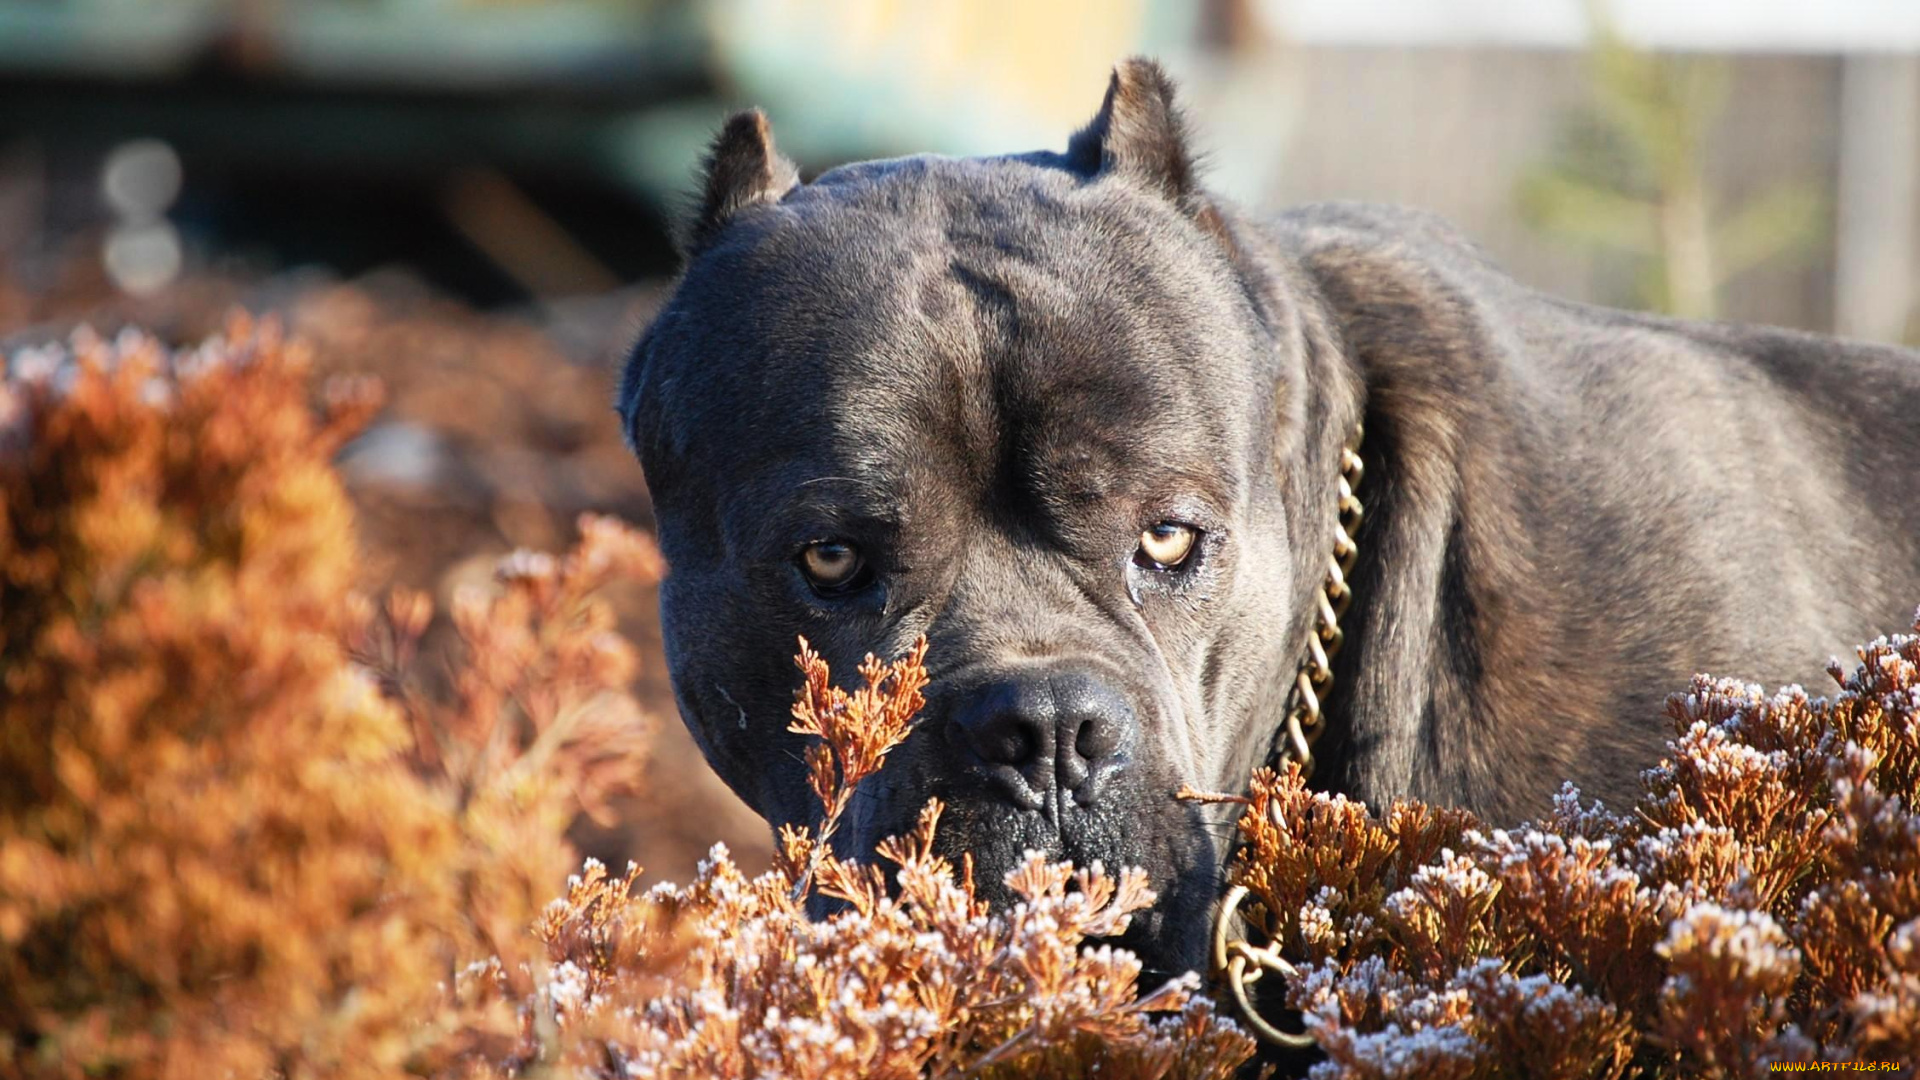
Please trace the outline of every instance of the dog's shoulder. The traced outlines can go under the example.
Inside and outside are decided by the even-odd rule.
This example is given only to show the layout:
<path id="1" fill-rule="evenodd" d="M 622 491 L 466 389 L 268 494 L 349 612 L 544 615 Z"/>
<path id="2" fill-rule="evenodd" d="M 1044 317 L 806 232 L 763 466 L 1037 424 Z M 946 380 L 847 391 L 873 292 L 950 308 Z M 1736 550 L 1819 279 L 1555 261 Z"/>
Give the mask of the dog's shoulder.
<path id="1" fill-rule="evenodd" d="M 1771 391 L 1803 399 L 1815 407 L 1875 415 L 1896 404 L 1908 411 L 1920 409 L 1920 352 L 1893 345 L 1856 341 L 1772 326 L 1679 318 L 1577 302 L 1537 290 L 1514 278 L 1492 255 L 1442 217 L 1431 212 L 1389 205 L 1337 201 L 1305 204 L 1264 219 L 1258 227 L 1278 256 L 1299 267 L 1336 319 L 1357 333 L 1455 346 L 1456 357 L 1483 364 L 1497 358 L 1527 366 L 1590 368 L 1600 363 L 1659 382 L 1672 382 L 1676 362 L 1696 387 L 1709 376 L 1743 384 L 1764 383 Z"/>
<path id="2" fill-rule="evenodd" d="M 1351 722 L 1376 749 L 1343 782 L 1366 793 L 1411 793 L 1519 812 L 1491 792 L 1543 791 L 1552 778 L 1573 777 L 1590 790 L 1616 795 L 1631 785 L 1593 763 L 1658 751 L 1660 698 L 1702 669 L 1779 682 L 1817 677 L 1817 659 L 1855 639 L 1904 624 L 1920 581 L 1920 353 L 1774 328 L 1678 319 L 1577 303 L 1525 286 L 1437 215 L 1353 202 L 1300 206 L 1259 224 L 1275 258 L 1297 267 L 1365 389 L 1370 513 L 1359 576 Z M 1455 745 L 1436 763 L 1421 754 L 1479 724 L 1510 733 L 1515 744 Z M 1409 613 L 1434 596 L 1430 639 L 1407 631 Z M 1430 709 L 1433 731 L 1394 724 Z M 1426 671 L 1399 688 L 1378 673 Z M 1395 635 L 1368 635 L 1369 619 L 1394 624 Z M 1422 573 L 1422 589 L 1397 591 Z"/>

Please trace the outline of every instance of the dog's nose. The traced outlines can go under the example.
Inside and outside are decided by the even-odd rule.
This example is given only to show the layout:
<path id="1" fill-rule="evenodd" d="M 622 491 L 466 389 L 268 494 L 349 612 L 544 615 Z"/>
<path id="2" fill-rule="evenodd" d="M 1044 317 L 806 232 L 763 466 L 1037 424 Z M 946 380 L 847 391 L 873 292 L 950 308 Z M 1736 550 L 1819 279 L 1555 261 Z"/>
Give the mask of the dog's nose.
<path id="1" fill-rule="evenodd" d="M 1034 810 L 1045 806 L 1055 789 L 1070 793 L 1079 805 L 1092 806 L 1104 781 L 1119 768 L 1135 716 L 1125 697 L 1105 681 L 1086 671 L 1059 670 L 1000 680 L 980 688 L 954 714 L 955 730 L 1014 802 Z"/>

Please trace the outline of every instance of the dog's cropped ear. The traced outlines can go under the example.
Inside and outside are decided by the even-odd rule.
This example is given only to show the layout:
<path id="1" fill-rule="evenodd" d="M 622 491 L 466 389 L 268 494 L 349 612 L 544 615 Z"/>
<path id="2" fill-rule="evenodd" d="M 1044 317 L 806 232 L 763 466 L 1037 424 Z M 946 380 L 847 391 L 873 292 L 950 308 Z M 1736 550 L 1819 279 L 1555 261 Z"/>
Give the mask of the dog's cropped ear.
<path id="1" fill-rule="evenodd" d="M 640 430 L 640 411 L 643 401 L 641 394 L 651 360 L 656 330 L 650 325 L 624 357 L 618 373 L 618 385 L 613 405 L 622 425 L 623 435 L 628 446 L 636 455 L 643 455 L 644 438 Z"/>
<path id="2" fill-rule="evenodd" d="M 1066 155 L 1071 167 L 1086 175 L 1121 174 L 1161 194 L 1190 212 L 1199 213 L 1206 205 L 1198 181 L 1196 160 L 1189 146 L 1185 123 L 1175 99 L 1175 85 L 1157 62 L 1137 56 L 1124 61 L 1114 68 L 1101 109 L 1089 124 L 1071 138 Z"/>
<path id="3" fill-rule="evenodd" d="M 759 108 L 732 114 L 715 138 L 704 161 L 700 210 L 682 244 L 689 257 L 709 245 L 726 223 L 743 210 L 760 203 L 777 201 L 800 183 L 795 165 L 775 150 L 770 121 Z"/>

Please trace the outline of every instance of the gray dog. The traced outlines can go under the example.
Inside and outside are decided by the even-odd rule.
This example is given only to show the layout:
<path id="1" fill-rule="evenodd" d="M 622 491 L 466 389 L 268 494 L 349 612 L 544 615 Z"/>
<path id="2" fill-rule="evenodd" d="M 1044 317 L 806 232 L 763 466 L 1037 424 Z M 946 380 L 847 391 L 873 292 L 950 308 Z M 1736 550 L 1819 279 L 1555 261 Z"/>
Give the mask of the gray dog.
<path id="1" fill-rule="evenodd" d="M 1150 61 L 1119 66 L 1097 116 L 1059 152 L 971 160 L 924 156 L 843 166 L 801 184 L 757 111 L 733 116 L 713 145 L 683 280 L 628 360 L 619 405 L 656 501 L 660 540 L 672 569 L 660 598 L 672 679 L 684 720 L 719 774 L 770 823 L 813 820 L 799 737 L 787 733 L 795 635 L 807 636 L 846 678 L 865 651 L 894 656 L 925 633 L 933 681 L 922 723 L 856 803 L 846 839 L 856 849 L 905 829 L 930 796 L 945 800 L 944 844 L 971 853 L 988 894 L 1024 851 L 1147 869 L 1162 901 L 1128 938 L 1158 970 L 1198 966 L 1228 847 L 1228 815 L 1174 798 L 1180 786 L 1230 791 L 1313 724 L 1316 784 L 1379 804 L 1398 795 L 1465 806 L 1500 822 L 1538 813 L 1564 780 L 1617 805 L 1662 750 L 1662 700 L 1698 670 L 1818 686 L 1826 656 L 1910 619 L 1920 588 L 1920 355 L 1773 329 L 1682 322 L 1567 303 L 1521 287 L 1438 220 L 1401 210 L 1326 204 L 1256 220 L 1200 187 L 1167 77 Z M 1345 455 L 1364 424 L 1357 561 L 1346 551 L 1339 487 L 1359 479 Z M 1308 642 L 1345 636 L 1325 671 Z"/>

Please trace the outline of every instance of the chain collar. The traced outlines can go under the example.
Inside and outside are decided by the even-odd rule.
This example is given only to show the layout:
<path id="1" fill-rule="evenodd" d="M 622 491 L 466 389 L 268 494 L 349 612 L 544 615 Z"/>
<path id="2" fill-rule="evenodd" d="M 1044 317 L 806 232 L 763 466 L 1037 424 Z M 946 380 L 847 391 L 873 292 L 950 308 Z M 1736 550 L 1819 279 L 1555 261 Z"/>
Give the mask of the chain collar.
<path id="1" fill-rule="evenodd" d="M 1359 452 L 1365 431 L 1358 423 L 1341 453 L 1335 537 L 1323 582 L 1315 592 L 1316 618 L 1307 638 L 1306 653 L 1297 674 L 1282 729 L 1268 761 L 1276 767 L 1289 758 L 1297 762 L 1304 777 L 1315 767 L 1312 749 L 1325 728 L 1321 702 L 1334 683 L 1331 662 L 1345 641 L 1340 622 L 1353 599 L 1349 579 L 1358 553 L 1356 538 L 1365 510 L 1356 493 L 1365 472 Z M 1261 1016 L 1254 1005 L 1249 989 L 1269 971 L 1289 979 L 1298 973 L 1281 955 L 1278 941 L 1259 947 L 1246 940 L 1228 940 L 1249 892 L 1245 886 L 1235 886 L 1223 901 L 1214 926 L 1212 957 L 1215 971 L 1223 973 L 1241 1016 L 1262 1039 L 1277 1045 L 1303 1049 L 1315 1045 L 1311 1034 L 1282 1031 Z"/>
<path id="2" fill-rule="evenodd" d="M 1341 452 L 1341 471 L 1337 481 L 1337 514 L 1334 543 L 1323 582 L 1315 592 L 1316 622 L 1307 639 L 1306 654 L 1296 677 L 1282 733 L 1271 757 L 1274 765 L 1289 757 L 1299 763 L 1303 775 L 1311 776 L 1314 765 L 1312 749 L 1324 729 L 1321 699 L 1331 688 L 1333 680 L 1331 661 L 1345 642 L 1340 620 L 1349 608 L 1353 596 L 1348 580 L 1358 553 L 1356 537 L 1365 509 L 1355 493 L 1365 473 L 1359 450 L 1364 438 L 1364 426 L 1356 423 L 1352 436 Z"/>

